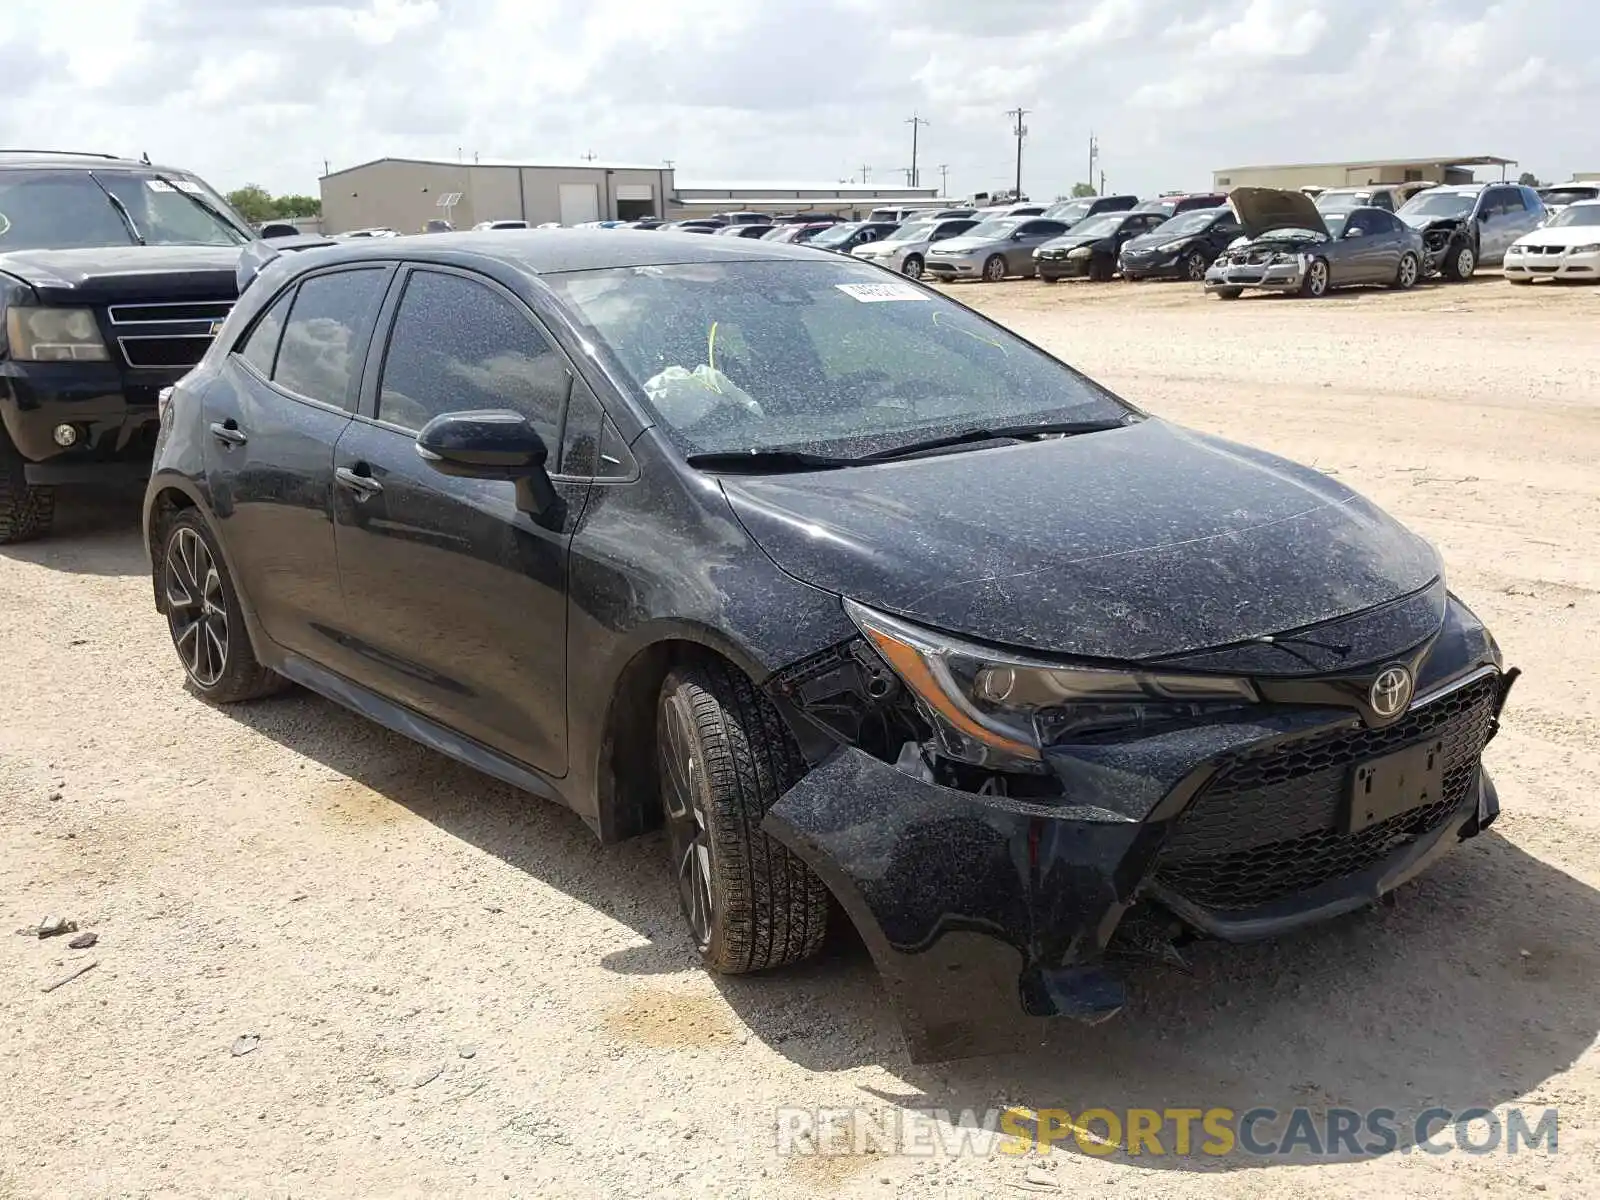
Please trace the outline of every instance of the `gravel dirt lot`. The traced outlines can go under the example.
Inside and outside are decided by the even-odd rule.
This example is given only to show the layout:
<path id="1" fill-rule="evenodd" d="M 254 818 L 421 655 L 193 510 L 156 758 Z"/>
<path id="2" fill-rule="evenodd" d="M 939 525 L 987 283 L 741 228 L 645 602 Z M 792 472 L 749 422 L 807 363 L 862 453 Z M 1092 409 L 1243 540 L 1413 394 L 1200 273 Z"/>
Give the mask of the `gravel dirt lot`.
<path id="1" fill-rule="evenodd" d="M 1038 1193 L 1157 1197 L 1600 1195 L 1600 986 L 1600 290 L 1514 288 L 1488 276 L 1469 285 L 1219 304 L 1185 285 L 974 285 L 954 291 L 1159 414 L 1310 462 L 1362 490 L 1442 546 L 1455 589 L 1488 621 L 1523 678 L 1489 757 L 1506 809 L 1499 824 L 1386 906 L 1268 946 L 1196 948 L 1192 977 L 1154 967 L 1134 972 L 1131 1008 L 1110 1026 L 1019 1029 L 1016 1054 L 928 1066 L 908 1063 L 864 950 L 843 936 L 821 963 L 763 978 L 711 979 L 690 961 L 658 838 L 602 849 L 581 823 L 303 693 L 220 712 L 189 696 L 150 594 L 134 502 L 65 500 L 55 538 L 0 553 L 0 1196 L 984 1196 Z M 777 1106 L 982 1107 L 1394 1108 L 1560 1107 L 1560 1153 L 1423 1155 L 1413 1148 L 1333 1162 L 1087 1154 L 1063 1147 L 1044 1158 L 776 1154 Z M 10 934 L 56 912 L 101 935 L 92 950 Z M 96 968 L 48 993 L 40 990 L 93 958 Z M 230 1052 L 243 1034 L 260 1037 L 251 1054 Z"/>

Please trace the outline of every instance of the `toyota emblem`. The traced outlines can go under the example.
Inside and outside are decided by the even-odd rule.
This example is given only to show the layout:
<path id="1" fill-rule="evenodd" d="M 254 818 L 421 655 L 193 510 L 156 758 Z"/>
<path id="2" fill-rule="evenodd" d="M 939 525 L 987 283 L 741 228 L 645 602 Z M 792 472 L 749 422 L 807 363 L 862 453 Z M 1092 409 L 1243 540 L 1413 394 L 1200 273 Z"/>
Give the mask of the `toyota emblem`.
<path id="1" fill-rule="evenodd" d="M 1391 666 L 1384 669 L 1374 680 L 1369 691 L 1369 703 L 1374 714 L 1381 718 L 1390 719 L 1404 711 L 1411 699 L 1414 685 L 1411 673 L 1404 666 Z"/>

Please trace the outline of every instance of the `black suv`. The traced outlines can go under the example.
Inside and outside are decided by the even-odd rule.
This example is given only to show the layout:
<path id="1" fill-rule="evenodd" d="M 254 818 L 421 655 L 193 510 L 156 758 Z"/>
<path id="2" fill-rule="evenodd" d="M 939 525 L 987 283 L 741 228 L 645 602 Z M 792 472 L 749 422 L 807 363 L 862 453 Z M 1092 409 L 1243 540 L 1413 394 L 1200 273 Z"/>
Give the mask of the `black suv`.
<path id="1" fill-rule="evenodd" d="M 1123 1003 L 1112 960 L 1129 948 L 1160 954 L 1175 929 L 1249 940 L 1367 906 L 1496 818 L 1498 795 L 1479 762 L 1511 680 L 1491 635 L 1447 587 L 1438 553 L 1334 478 L 1146 415 L 988 319 L 921 285 L 850 257 L 751 239 L 554 229 L 353 242 L 274 260 L 248 286 L 203 363 L 172 390 L 144 506 L 156 601 L 193 690 L 216 703 L 262 697 L 294 681 L 510 783 L 568 804 L 606 841 L 665 824 L 665 859 L 693 945 L 710 968 L 739 973 L 801 960 L 821 949 L 834 896 L 879 964 L 918 1058 L 970 1052 L 1006 1009 L 1101 1020 Z"/>
<path id="2" fill-rule="evenodd" d="M 199 361 L 237 298 L 236 271 L 241 248 L 257 238 L 249 226 L 207 185 L 188 172 L 108 156 L 0 150 L 0 488 L 0 544 L 24 540 L 48 533 L 54 510 L 53 485 L 131 482 L 147 475 L 156 434 L 158 395 Z"/>

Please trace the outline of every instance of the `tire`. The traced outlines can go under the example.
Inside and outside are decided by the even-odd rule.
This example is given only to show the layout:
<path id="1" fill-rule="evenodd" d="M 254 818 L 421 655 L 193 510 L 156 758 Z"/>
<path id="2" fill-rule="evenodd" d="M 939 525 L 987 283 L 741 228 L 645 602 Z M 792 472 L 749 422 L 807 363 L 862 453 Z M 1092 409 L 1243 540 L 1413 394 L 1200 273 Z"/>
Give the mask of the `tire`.
<path id="1" fill-rule="evenodd" d="M 911 254 L 906 257 L 901 266 L 901 273 L 907 277 L 919 281 L 923 275 L 924 261 L 921 255 Z"/>
<path id="2" fill-rule="evenodd" d="M 1528 277 L 1518 277 L 1509 275 L 1505 277 L 1509 283 L 1519 286 L 1527 286 L 1532 283 L 1532 279 Z"/>
<path id="3" fill-rule="evenodd" d="M 1190 282 L 1200 283 L 1204 282 L 1206 273 L 1210 264 L 1202 253 L 1198 251 L 1191 251 L 1184 258 L 1181 265 L 1184 279 Z"/>
<path id="4" fill-rule="evenodd" d="M 199 511 L 185 508 L 163 529 L 159 582 L 173 643 L 191 690 L 212 703 L 227 704 L 262 698 L 287 689 L 288 681 L 260 664 L 251 645 L 238 595 L 213 535 Z"/>
<path id="5" fill-rule="evenodd" d="M 1214 294 L 1221 300 L 1230 301 L 1237 300 L 1242 294 L 1244 288 L 1234 287 L 1221 287 L 1214 290 Z"/>
<path id="6" fill-rule="evenodd" d="M 1045 274 L 1041 271 L 1038 276 L 1044 284 L 1053 285 L 1059 282 L 1059 277 Z"/>
<path id="7" fill-rule="evenodd" d="M 30 485 L 26 480 L 24 459 L 4 431 L 0 428 L 0 544 L 20 543 L 45 536 L 50 530 L 54 518 L 55 497 L 53 488 Z"/>
<path id="8" fill-rule="evenodd" d="M 1461 282 L 1471 278 L 1475 272 L 1477 264 L 1477 253 L 1470 244 L 1461 244 L 1448 251 L 1440 267 L 1441 274 L 1450 282 Z"/>
<path id="9" fill-rule="evenodd" d="M 1318 257 L 1311 260 L 1301 284 L 1299 294 L 1308 298 L 1320 298 L 1326 295 L 1330 286 L 1330 273 L 1328 264 L 1325 259 Z"/>
<path id="10" fill-rule="evenodd" d="M 1397 290 L 1409 290 L 1415 286 L 1421 275 L 1421 264 L 1416 255 L 1408 251 L 1403 253 L 1399 261 L 1395 278 L 1390 286 Z"/>
<path id="11" fill-rule="evenodd" d="M 1002 255 L 992 255 L 985 261 L 982 271 L 982 278 L 988 282 L 999 282 L 1004 280 L 1007 274 L 1005 261 Z"/>
<path id="12" fill-rule="evenodd" d="M 740 672 L 722 663 L 675 668 L 664 682 L 658 706 L 657 753 L 670 862 L 682 912 L 703 964 L 719 973 L 738 974 L 776 967 L 813 957 L 824 946 L 829 910 L 827 889 L 798 857 L 758 828 L 768 808 L 805 773 L 799 750 L 775 708 Z"/>
<path id="13" fill-rule="evenodd" d="M 1088 277 L 1092 282 L 1110 282 L 1115 272 L 1114 263 L 1108 257 L 1097 255 L 1091 258 Z"/>

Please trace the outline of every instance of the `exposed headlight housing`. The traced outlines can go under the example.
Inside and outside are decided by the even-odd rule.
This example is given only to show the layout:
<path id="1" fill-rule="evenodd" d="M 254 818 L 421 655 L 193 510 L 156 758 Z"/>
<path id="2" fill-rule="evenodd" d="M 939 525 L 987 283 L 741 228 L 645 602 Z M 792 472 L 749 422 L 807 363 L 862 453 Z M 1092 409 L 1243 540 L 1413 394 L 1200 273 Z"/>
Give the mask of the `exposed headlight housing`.
<path id="1" fill-rule="evenodd" d="M 1045 748 L 1066 743 L 1103 740 L 1260 701 L 1252 682 L 1232 677 L 1109 669 L 1068 664 L 1001 651 L 930 631 L 846 599 L 845 612 L 918 701 L 918 707 L 935 730 L 943 753 L 954 760 L 995 769 L 1042 771 Z"/>
<path id="2" fill-rule="evenodd" d="M 83 308 L 56 308 L 13 306 L 5 313 L 10 356 L 18 361 L 107 361 L 108 353 L 91 310 Z"/>

